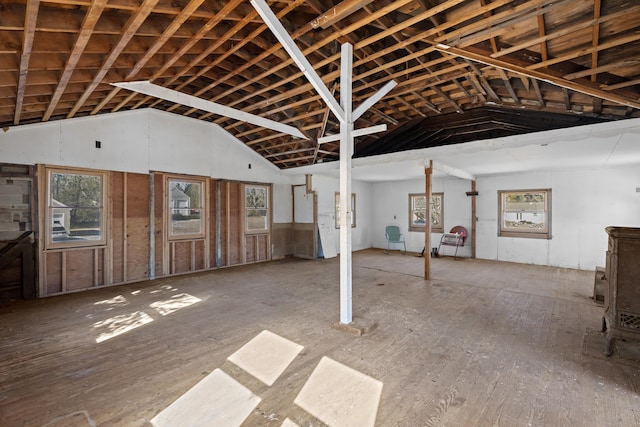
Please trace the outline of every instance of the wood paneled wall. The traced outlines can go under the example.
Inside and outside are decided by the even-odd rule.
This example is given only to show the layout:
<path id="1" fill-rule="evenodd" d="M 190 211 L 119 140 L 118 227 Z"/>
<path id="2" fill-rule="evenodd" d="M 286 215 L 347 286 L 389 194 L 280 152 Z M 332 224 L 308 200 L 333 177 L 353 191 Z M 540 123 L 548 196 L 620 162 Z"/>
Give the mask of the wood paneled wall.
<path id="1" fill-rule="evenodd" d="M 105 244 L 97 247 L 63 248 L 46 248 L 44 235 L 40 235 L 40 296 L 54 295 L 108 285 L 114 285 L 241 264 L 271 260 L 271 239 L 270 232 L 255 234 L 244 233 L 244 183 L 204 178 L 205 200 L 206 221 L 204 237 L 187 239 L 170 239 L 168 231 L 169 217 L 167 198 L 167 178 L 181 176 L 159 172 L 144 174 L 117 172 L 107 172 L 106 193 L 108 202 L 105 209 Z M 40 199 L 41 230 L 47 217 L 46 166 L 39 166 L 39 187 L 45 190 Z"/>

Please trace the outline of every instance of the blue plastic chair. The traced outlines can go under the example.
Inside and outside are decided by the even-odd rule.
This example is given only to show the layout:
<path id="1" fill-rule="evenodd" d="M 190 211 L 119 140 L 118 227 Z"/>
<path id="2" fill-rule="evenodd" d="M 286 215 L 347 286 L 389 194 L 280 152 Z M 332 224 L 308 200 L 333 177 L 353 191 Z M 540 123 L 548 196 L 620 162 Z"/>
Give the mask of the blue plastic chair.
<path id="1" fill-rule="evenodd" d="M 405 242 L 404 237 L 400 232 L 399 226 L 386 226 L 385 232 L 385 236 L 387 241 L 387 248 L 384 252 L 388 254 L 392 244 L 402 244 L 404 249 L 402 252 L 403 254 L 406 253 L 406 246 Z"/>

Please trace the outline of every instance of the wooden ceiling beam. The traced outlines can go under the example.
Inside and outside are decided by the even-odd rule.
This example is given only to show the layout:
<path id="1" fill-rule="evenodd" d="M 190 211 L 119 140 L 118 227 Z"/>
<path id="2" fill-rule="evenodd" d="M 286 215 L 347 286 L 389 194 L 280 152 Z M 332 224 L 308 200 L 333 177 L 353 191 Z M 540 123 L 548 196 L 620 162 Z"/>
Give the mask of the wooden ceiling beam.
<path id="1" fill-rule="evenodd" d="M 332 41 L 336 40 L 343 34 L 347 34 L 352 32 L 372 21 L 398 8 L 412 0 L 398 0 L 382 8 L 351 25 L 341 31 L 333 32 L 331 36 L 324 38 L 314 45 L 302 51 L 303 55 L 309 55 Z M 293 59 L 282 62 L 272 70 L 255 77 L 244 84 L 233 88 L 214 97 L 212 100 L 218 100 L 229 95 L 239 89 L 251 84 L 259 82 L 276 70 L 282 69 L 287 66 L 293 65 Z M 314 28 L 310 23 L 295 31 L 290 37 L 294 40 Z M 315 65 L 314 68 L 319 68 L 335 61 L 339 61 L 340 54 L 338 53 Z M 339 71 L 336 71 L 323 78 L 325 85 L 329 81 L 333 80 L 339 76 Z M 303 72 L 296 72 L 286 81 L 293 81 L 299 78 L 303 78 Z M 310 83 L 307 83 L 300 88 L 301 92 L 309 91 L 313 88 Z M 233 102 L 230 106 L 235 106 L 244 101 L 244 98 Z M 256 59 L 265 57 L 272 53 L 270 49 Z M 279 82 L 269 88 L 280 86 L 284 82 Z M 273 51 L 280 48 L 280 45 L 275 45 Z M 254 92 L 254 94 L 259 94 L 267 89 L 263 89 L 259 92 Z M 450 0 L 458 2 L 461 0 Z M 277 13 L 276 16 L 281 16 Z"/>
<path id="2" fill-rule="evenodd" d="M 95 89 L 99 86 L 112 65 L 139 28 L 155 7 L 159 0 L 145 0 L 142 4 L 126 23 L 123 29 L 122 34 L 117 44 L 111 50 L 104 62 L 101 68 L 95 76 L 93 81 L 88 87 L 67 116 L 67 118 L 72 118 L 81 108 Z"/>
<path id="3" fill-rule="evenodd" d="M 456 112 L 461 113 L 463 113 L 463 111 L 458 104 L 454 101 L 446 94 L 436 86 L 434 85 L 430 87 L 433 90 L 448 103 L 454 108 Z"/>
<path id="4" fill-rule="evenodd" d="M 600 25 L 594 25 L 592 35 L 592 45 L 594 48 L 598 46 L 600 33 Z M 600 18 L 601 10 L 601 0 L 594 0 L 594 20 L 598 20 Z M 592 54 L 591 69 L 598 69 L 598 52 L 596 49 Z M 591 81 L 596 83 L 597 77 L 597 73 L 591 75 Z"/>
<path id="5" fill-rule="evenodd" d="M 201 40 L 215 27 L 230 16 L 232 12 L 243 0 L 230 0 L 219 12 L 212 16 L 208 20 L 189 41 L 184 44 L 165 64 L 162 68 L 153 74 L 151 80 L 157 79 L 180 58 L 187 54 L 193 47 L 197 43 Z M 138 108 L 143 105 L 151 99 L 151 97 L 146 97 L 137 103 L 132 109 Z M 256 12 L 249 12 L 250 20 L 258 16 Z M 178 73 L 178 76 L 173 78 L 173 81 L 183 75 L 184 69 Z M 204 51 L 198 58 L 205 59 Z M 189 69 L 193 67 L 188 66 Z"/>
<path id="6" fill-rule="evenodd" d="M 563 79 L 559 73 L 551 70 L 539 71 L 531 66 L 527 67 L 491 57 L 485 53 L 482 53 L 475 49 L 462 49 L 451 47 L 447 49 L 435 46 L 437 49 L 441 49 L 445 52 L 487 65 L 520 74 L 550 83 L 557 86 L 565 88 L 588 95 L 602 98 L 615 103 L 638 109 L 640 109 L 640 102 L 630 98 L 618 94 L 605 91 L 594 85 L 589 82 L 579 83 L 569 80 Z M 640 39 L 640 34 L 632 36 Z"/>
<path id="7" fill-rule="evenodd" d="M 398 0 L 378 10 L 344 29 L 340 32 L 335 32 L 330 36 L 325 38 L 308 49 L 303 50 L 303 54 L 307 55 L 332 41 L 337 39 L 341 34 L 348 34 L 371 22 L 379 17 L 387 14 L 409 2 L 409 0 Z M 373 55 L 368 56 L 362 60 L 354 62 L 354 68 L 358 67 L 368 62 L 381 57 L 385 54 L 389 53 L 420 40 L 424 34 L 420 34 L 404 42 L 382 51 L 378 51 Z M 463 0 L 449 0 L 436 9 L 427 13 L 421 14 L 419 20 L 413 19 L 409 22 L 414 23 L 426 19 L 433 14 L 438 13 L 458 4 Z M 354 46 L 354 50 L 361 49 L 382 37 L 378 34 L 359 42 Z M 411 24 L 405 21 L 384 32 L 384 36 L 400 31 L 408 27 Z M 336 54 L 315 65 L 314 68 L 319 68 L 332 62 L 339 61 L 340 55 Z M 255 77 L 250 81 L 246 82 L 243 86 L 257 82 L 266 77 L 271 73 L 266 73 Z M 217 100 L 234 92 L 239 87 L 236 87 L 216 96 L 213 100 Z M 339 72 L 337 71 L 325 76 L 323 80 L 327 81 L 331 81 L 339 76 Z M 294 62 L 290 60 L 275 67 L 284 67 Z M 296 73 L 289 80 L 303 77 L 302 73 Z M 447 22 L 446 26 L 451 26 L 455 25 L 457 21 Z M 311 85 L 307 83 L 304 88 L 311 90 Z M 232 105 L 234 106 L 241 101 L 235 101 Z M 508 2 L 508 0 L 500 0 L 504 2 Z"/>
<path id="8" fill-rule="evenodd" d="M 425 97 L 418 92 L 416 91 L 412 91 L 411 93 L 430 110 L 437 114 L 441 114 L 442 112 L 441 110 L 436 107 L 436 106 Z"/>
<path id="9" fill-rule="evenodd" d="M 461 39 L 453 40 L 453 43 L 447 42 L 444 44 L 450 44 L 454 46 L 462 48 L 474 45 L 491 38 L 511 31 L 516 24 L 521 24 L 526 21 L 533 20 L 537 21 L 537 16 L 548 13 L 562 5 L 562 1 L 555 3 L 532 6 L 523 8 L 525 12 L 517 15 L 509 19 L 504 20 L 500 19 L 498 24 L 493 25 L 493 27 L 484 29 Z M 522 6 L 529 6 L 527 4 Z"/>
<path id="10" fill-rule="evenodd" d="M 600 86 L 603 90 L 608 91 L 615 90 L 627 87 L 638 85 L 640 85 L 640 78 L 637 79 L 631 80 L 630 80 L 626 82 L 622 82 L 617 84 L 609 85 L 602 85 Z"/>
<path id="11" fill-rule="evenodd" d="M 323 13 L 312 21 L 311 24 L 314 28 L 318 28 L 327 29 L 346 17 L 369 4 L 374 0 L 345 0 Z"/>
<path id="12" fill-rule="evenodd" d="M 504 70 L 500 68 L 497 69 L 501 77 L 510 95 L 516 105 L 519 106 L 521 105 L 520 101 L 511 83 L 509 78 Z"/>
<path id="13" fill-rule="evenodd" d="M 391 47 L 377 52 L 373 55 L 368 56 L 363 60 L 354 62 L 354 68 L 364 64 L 383 55 L 405 47 L 410 44 L 421 41 L 424 37 L 438 32 L 472 18 L 468 15 L 457 20 L 448 21 L 440 27 L 421 33 Z M 420 15 L 414 19 L 405 21 L 395 26 L 387 31 L 383 31 L 384 36 L 400 31 L 405 28 L 414 23 L 444 11 L 460 3 L 462 0 L 450 0 Z M 479 9 L 476 13 L 480 14 L 498 7 L 509 2 L 508 0 L 499 0 Z M 382 36 L 378 34 L 357 43 L 354 48 L 361 48 L 368 45 L 381 38 Z M 377 11 L 366 19 L 370 20 L 378 14 L 381 16 L 389 12 L 384 8 Z M 320 67 L 334 60 L 338 59 L 338 54 L 316 65 L 316 67 Z M 308 84 L 294 91 L 300 93 L 310 89 L 310 84 Z M 230 94 L 238 88 L 228 91 L 213 98 L 217 99 Z M 337 73 L 331 73 L 324 78 L 333 78 L 337 77 Z M 342 31 L 346 33 L 353 31 L 360 27 L 356 24 L 357 28 Z M 394 7 L 402 5 L 400 1 L 393 2 Z M 257 80 L 267 77 L 266 75 L 256 76 Z M 308 50 L 314 49 L 318 45 L 304 51 L 305 55 L 309 53 Z M 240 102 L 238 100 L 229 105 L 235 106 Z M 291 91 L 278 96 L 291 95 Z M 207 113 L 199 118 L 205 118 L 211 114 Z M 320 43 L 323 45 L 327 38 Z"/>
<path id="14" fill-rule="evenodd" d="M 298 153 L 311 151 L 314 150 L 314 147 L 310 147 L 306 148 L 303 148 L 291 150 L 264 155 L 262 156 L 267 159 L 272 158 L 279 157 L 285 155 L 294 154 Z M 270 147 L 268 148 L 272 148 L 274 147 Z"/>
<path id="15" fill-rule="evenodd" d="M 568 53 L 528 66 L 529 69 L 534 70 L 542 68 L 547 68 L 552 65 L 572 60 L 582 56 L 589 55 L 596 51 L 600 51 L 633 43 L 640 40 L 640 32 L 636 32 L 630 34 L 608 40 L 609 41 L 599 43 L 598 46 L 584 49 L 571 49 Z"/>
<path id="16" fill-rule="evenodd" d="M 628 67 L 637 66 L 640 62 L 640 57 L 635 58 L 630 58 L 617 62 L 610 63 L 597 67 L 581 71 L 564 75 L 563 78 L 569 80 L 573 80 L 588 76 L 593 76 L 598 74 L 607 72 L 621 68 Z"/>
<path id="17" fill-rule="evenodd" d="M 81 57 L 93 33 L 94 29 L 109 0 L 97 0 L 92 2 L 83 19 L 81 28 L 72 51 L 69 56 L 63 72 L 48 106 L 42 121 L 48 121 L 54 111 L 67 87 Z"/>
<path id="18" fill-rule="evenodd" d="M 174 3 L 166 2 L 163 4 L 158 4 L 154 9 L 154 13 L 172 16 L 177 16 L 181 10 L 179 3 L 173 2 Z M 139 7 L 136 2 L 129 2 L 121 1 L 119 2 L 110 2 L 108 5 L 108 9 L 116 11 L 129 12 L 131 13 L 136 11 Z M 79 7 L 88 8 L 93 0 L 47 0 L 47 3 L 52 4 L 56 4 L 70 6 L 74 8 Z M 200 10 L 191 15 L 195 18 L 209 20 L 217 14 L 215 13 L 204 10 Z M 240 20 L 240 17 L 229 16 L 228 20 Z M 176 6 L 167 7 L 166 4 L 171 4 Z M 258 22 L 256 19 L 254 22 Z"/>
<path id="19" fill-rule="evenodd" d="M 569 112 L 572 110 L 572 106 L 571 104 L 569 91 L 565 88 L 562 88 L 562 92 L 565 106 L 566 111 Z"/>
<path id="20" fill-rule="evenodd" d="M 271 48 L 263 52 L 252 60 L 247 62 L 237 69 L 234 73 L 230 73 L 221 78 L 214 81 L 196 92 L 193 96 L 199 96 L 228 80 L 232 77 L 241 73 L 282 48 L 279 44 L 274 44 Z M 262 24 L 249 35 L 240 43 L 231 50 L 216 61 L 221 61 L 237 49 L 247 43 L 252 39 L 268 29 L 267 24 Z M 296 0 L 275 15 L 281 19 L 306 0 Z M 308 24 L 297 31 L 293 38 L 297 38 L 308 31 L 311 31 L 312 27 Z M 273 74 L 276 70 L 271 69 L 266 73 Z M 189 110 L 184 114 L 191 114 L 196 110 Z M 292 61 L 290 58 L 287 62 Z"/>
<path id="21" fill-rule="evenodd" d="M 545 34 L 544 15 L 539 15 L 538 23 L 539 37 L 530 39 L 508 48 L 501 49 L 499 52 L 491 54 L 491 57 L 497 58 L 540 44 L 541 54 L 543 62 L 548 60 L 547 46 L 547 42 L 572 34 L 584 29 L 589 28 L 622 18 L 631 13 L 636 13 L 640 12 L 640 6 L 632 6 L 631 8 L 627 8 L 623 11 L 600 17 L 597 19 L 590 19 L 576 23 L 572 23 L 561 29 Z"/>
<path id="22" fill-rule="evenodd" d="M 40 5 L 40 0 L 28 0 L 25 13 L 25 18 L 21 53 L 17 87 L 14 117 L 14 125 L 18 125 L 20 121 L 28 75 L 31 56 L 36 28 L 36 24 Z"/>
<path id="23" fill-rule="evenodd" d="M 502 25 L 504 21 L 515 23 L 514 20 L 528 19 L 539 14 L 538 8 L 548 6 L 548 0 L 531 0 L 527 2 L 494 14 L 489 17 L 475 21 L 471 21 L 472 16 L 465 16 L 463 22 L 470 21 L 470 24 L 461 26 L 457 29 L 446 34 L 435 38 L 436 42 L 453 46 L 457 46 L 462 42 L 471 44 L 476 43 L 475 38 L 479 41 L 484 40 L 494 34 L 496 30 L 503 29 L 506 25 Z M 501 6 L 511 3 L 510 1 L 496 2 L 488 3 L 485 7 L 478 8 L 482 15 Z M 492 30 L 487 29 L 492 26 Z"/>
<path id="24" fill-rule="evenodd" d="M 534 79 L 532 79 L 532 84 L 534 88 L 538 102 L 541 107 L 545 107 L 547 105 L 546 104 L 543 97 L 538 80 Z"/>
<path id="25" fill-rule="evenodd" d="M 147 50 L 143 56 L 128 73 L 124 80 L 131 81 L 136 75 L 158 51 L 161 47 L 165 45 L 187 20 L 200 6 L 205 0 L 191 0 L 165 29 L 165 31 L 157 38 L 152 46 Z M 90 114 L 97 114 L 121 89 L 117 87 L 112 89 L 110 93 L 98 105 Z M 123 107 L 122 103 L 112 110 L 114 112 Z"/>

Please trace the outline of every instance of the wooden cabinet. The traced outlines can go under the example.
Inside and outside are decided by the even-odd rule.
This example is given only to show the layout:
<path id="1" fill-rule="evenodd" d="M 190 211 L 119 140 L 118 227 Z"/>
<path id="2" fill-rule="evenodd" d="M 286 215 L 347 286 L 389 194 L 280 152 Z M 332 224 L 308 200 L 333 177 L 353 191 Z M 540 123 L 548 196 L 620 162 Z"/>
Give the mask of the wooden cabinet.
<path id="1" fill-rule="evenodd" d="M 606 289 L 604 297 L 604 309 L 603 328 L 606 332 L 605 355 L 611 355 L 615 339 L 619 338 L 640 341 L 640 228 L 614 227 L 607 227 L 606 231 L 609 236 L 606 260 Z"/>

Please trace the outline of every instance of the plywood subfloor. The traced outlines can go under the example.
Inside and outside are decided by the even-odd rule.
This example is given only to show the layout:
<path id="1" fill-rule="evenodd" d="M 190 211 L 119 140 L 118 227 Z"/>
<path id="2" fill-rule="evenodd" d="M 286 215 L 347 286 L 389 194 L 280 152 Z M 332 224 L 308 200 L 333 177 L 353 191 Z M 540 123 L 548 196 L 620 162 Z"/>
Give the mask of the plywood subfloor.
<path id="1" fill-rule="evenodd" d="M 423 258 L 373 250 L 354 254 L 354 315 L 379 324 L 374 331 L 358 338 L 330 327 L 339 317 L 339 260 L 285 260 L 19 303 L 0 309 L 0 426 L 24 426 L 61 425 L 73 418 L 75 425 L 120 426 L 144 426 L 218 368 L 261 400 L 242 425 L 249 426 L 281 426 L 288 417 L 287 425 L 323 426 L 323 422 L 293 403 L 324 357 L 383 383 L 375 420 L 376 426 L 640 426 L 640 363 L 628 348 L 606 360 L 599 351 L 601 309 L 591 301 L 593 272 L 476 260 L 433 259 L 433 281 L 422 280 Z M 304 347 L 269 386 L 226 359 L 265 330 Z"/>

